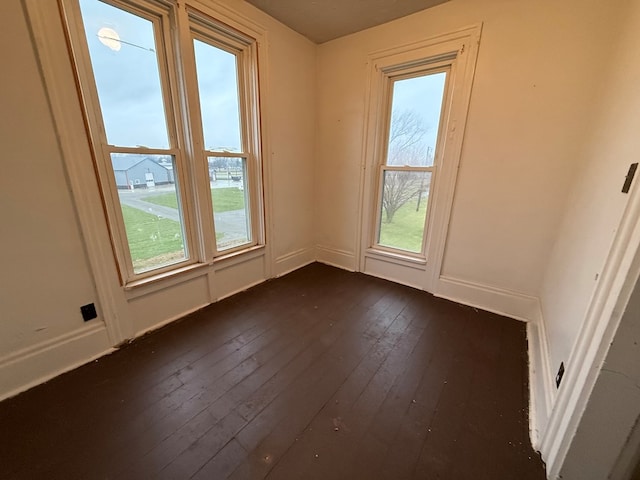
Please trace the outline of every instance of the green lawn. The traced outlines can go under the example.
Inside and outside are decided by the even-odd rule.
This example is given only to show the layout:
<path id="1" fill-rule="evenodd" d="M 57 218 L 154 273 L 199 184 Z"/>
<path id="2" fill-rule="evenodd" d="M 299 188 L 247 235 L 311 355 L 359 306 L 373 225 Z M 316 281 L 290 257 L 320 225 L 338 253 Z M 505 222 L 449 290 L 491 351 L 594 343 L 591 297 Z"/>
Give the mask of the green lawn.
<path id="1" fill-rule="evenodd" d="M 412 199 L 400 208 L 396 213 L 391 223 L 386 223 L 384 212 L 382 212 L 382 216 L 383 220 L 381 224 L 379 244 L 386 246 L 401 249 L 417 253 L 421 251 L 423 238 L 422 238 L 428 198 L 423 196 L 419 210 L 416 212 L 417 198 Z"/>
<path id="2" fill-rule="evenodd" d="M 132 207 L 122 205 L 122 210 L 129 246 L 135 272 L 143 271 L 158 265 L 171 263 L 183 259 L 185 254 L 183 244 L 182 231 L 178 222 L 153 215 Z"/>
<path id="3" fill-rule="evenodd" d="M 244 209 L 244 192 L 235 187 L 229 187 L 225 188 L 219 188 L 211 189 L 212 199 L 215 213 L 219 213 L 228 211 Z M 144 201 L 163 206 L 177 209 L 177 198 L 175 193 L 162 194 L 144 197 Z"/>

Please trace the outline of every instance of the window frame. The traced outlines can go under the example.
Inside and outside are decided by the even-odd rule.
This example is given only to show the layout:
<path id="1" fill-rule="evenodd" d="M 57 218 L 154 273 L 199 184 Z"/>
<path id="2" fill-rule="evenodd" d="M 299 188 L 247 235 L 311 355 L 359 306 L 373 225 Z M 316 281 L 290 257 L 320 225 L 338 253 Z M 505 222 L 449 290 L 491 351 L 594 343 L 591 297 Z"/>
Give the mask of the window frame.
<path id="1" fill-rule="evenodd" d="M 444 155 L 446 125 L 451 103 L 451 76 L 453 68 L 450 60 L 438 61 L 425 60 L 417 65 L 413 62 L 395 65 L 391 67 L 382 69 L 382 83 L 380 103 L 384 106 L 378 119 L 379 124 L 377 141 L 378 145 L 376 158 L 377 170 L 376 189 L 373 200 L 375 207 L 373 211 L 374 216 L 371 226 L 369 248 L 373 251 L 384 253 L 409 260 L 415 260 L 422 263 L 428 260 L 428 249 L 430 241 L 432 210 L 432 200 L 436 194 L 438 174 Z M 447 73 L 444 87 L 434 154 L 434 161 L 432 166 L 387 165 L 391 127 L 394 83 L 398 81 L 425 76 L 440 73 Z M 429 196 L 424 222 L 421 248 L 418 253 L 403 249 L 380 244 L 380 233 L 382 226 L 383 209 L 382 204 L 385 175 L 387 171 L 410 172 L 430 172 L 431 176 Z"/>
<path id="2" fill-rule="evenodd" d="M 365 94 L 365 124 L 363 133 L 359 201 L 360 227 L 357 232 L 356 269 L 368 274 L 392 280 L 437 294 L 445 294 L 448 285 L 442 276 L 449 226 L 452 215 L 456 182 L 462 154 L 462 149 L 479 49 L 481 41 L 482 22 L 422 39 L 371 52 L 367 56 L 368 73 Z M 386 119 L 383 91 L 385 84 L 384 77 L 409 67 L 424 68 L 441 63 L 450 64 L 449 86 L 452 100 L 449 107 L 446 131 L 442 131 L 442 138 L 446 139 L 445 148 L 438 153 L 441 159 L 437 172 L 437 186 L 432 185 L 430 192 L 431 209 L 429 213 L 428 244 L 423 258 L 409 255 L 401 251 L 388 251 L 373 247 L 377 202 L 379 162 L 386 127 L 381 118 Z"/>
<path id="3" fill-rule="evenodd" d="M 193 135 L 196 137 L 193 142 L 194 147 L 200 146 L 199 150 L 194 152 L 194 157 L 207 168 L 206 181 L 202 182 L 204 190 L 199 194 L 209 200 L 210 208 L 202 208 L 200 213 L 207 214 L 213 223 L 211 233 L 213 241 L 205 247 L 208 257 L 215 261 L 264 243 L 263 206 L 259 200 L 259 193 L 263 190 L 260 178 L 260 164 L 261 140 L 259 124 L 258 59 L 257 43 L 253 38 L 238 32 L 192 7 L 186 7 L 185 13 L 189 27 L 189 41 L 183 41 L 183 53 L 193 73 L 192 78 L 185 79 L 185 84 L 191 85 L 188 113 Z M 195 39 L 236 56 L 242 152 L 234 152 L 210 150 L 205 148 L 200 99 L 197 81 L 197 73 L 193 43 Z M 248 230 L 249 241 L 235 247 L 220 250 L 217 246 L 213 208 L 208 178 L 208 157 L 245 159 L 244 168 L 247 174 L 245 195 L 248 199 L 247 211 L 250 223 Z M 219 38 L 214 37 L 208 30 L 215 29 Z M 209 222 L 205 218 L 201 222 Z"/>
<path id="4" fill-rule="evenodd" d="M 197 265 L 206 265 L 266 246 L 263 196 L 261 118 L 258 74 L 258 39 L 218 20 L 191 5 L 160 0 L 99 0 L 105 3 L 153 21 L 167 130 L 170 145 L 168 150 L 137 147 L 118 147 L 108 145 L 78 0 L 59 0 L 89 140 L 94 157 L 99 188 L 121 284 L 126 287 L 138 285 L 176 273 Z M 174 159 L 177 196 L 182 212 L 184 242 L 186 258 L 182 261 L 138 273 L 134 271 L 113 169 L 110 163 L 110 153 L 138 153 L 172 155 Z M 204 144 L 192 38 L 194 29 L 203 33 L 208 44 L 219 45 L 234 46 L 237 61 L 243 152 L 208 152 L 202 148 Z M 241 156 L 246 159 L 248 208 L 251 241 L 233 248 L 217 251 L 207 156 Z"/>

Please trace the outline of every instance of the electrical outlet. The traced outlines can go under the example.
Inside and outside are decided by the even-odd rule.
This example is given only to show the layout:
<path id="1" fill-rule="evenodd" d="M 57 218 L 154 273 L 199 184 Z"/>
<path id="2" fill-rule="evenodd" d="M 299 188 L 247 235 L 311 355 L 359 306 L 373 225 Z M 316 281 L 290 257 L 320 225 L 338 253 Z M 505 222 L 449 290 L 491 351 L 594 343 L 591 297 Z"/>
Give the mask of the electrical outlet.
<path id="1" fill-rule="evenodd" d="M 97 314 L 96 309 L 94 303 L 91 303 L 80 307 L 81 312 L 84 322 L 97 318 Z"/>
<path id="2" fill-rule="evenodd" d="M 556 381 L 556 386 L 558 389 L 561 382 L 565 371 L 564 362 L 561 362 L 555 381 Z"/>

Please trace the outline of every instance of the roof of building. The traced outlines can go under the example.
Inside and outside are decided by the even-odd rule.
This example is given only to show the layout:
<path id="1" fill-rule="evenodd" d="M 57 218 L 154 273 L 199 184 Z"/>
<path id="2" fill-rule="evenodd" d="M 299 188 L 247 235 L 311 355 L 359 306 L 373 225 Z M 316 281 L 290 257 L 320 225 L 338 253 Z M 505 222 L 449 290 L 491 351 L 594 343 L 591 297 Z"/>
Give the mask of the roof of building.
<path id="1" fill-rule="evenodd" d="M 113 155 L 111 160 L 112 160 L 113 171 L 124 171 L 129 170 L 135 166 L 147 160 L 159 166 L 168 170 L 167 166 L 161 164 L 155 161 L 149 157 L 141 157 L 137 155 Z"/>

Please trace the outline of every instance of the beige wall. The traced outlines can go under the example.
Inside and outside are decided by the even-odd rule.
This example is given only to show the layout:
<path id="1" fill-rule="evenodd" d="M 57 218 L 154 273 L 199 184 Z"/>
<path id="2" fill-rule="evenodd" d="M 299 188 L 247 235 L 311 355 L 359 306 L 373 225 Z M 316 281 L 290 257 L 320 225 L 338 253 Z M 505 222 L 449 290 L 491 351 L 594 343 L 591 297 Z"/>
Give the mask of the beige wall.
<path id="1" fill-rule="evenodd" d="M 630 163 L 638 162 L 640 113 L 640 93 L 637 86 L 640 81 L 640 43 L 636 34 L 640 21 L 636 19 L 637 13 L 630 15 L 626 9 L 618 25 L 619 31 L 624 33 L 619 40 L 609 46 L 609 56 L 599 66 L 604 81 L 591 100 L 595 107 L 587 132 L 580 144 L 575 183 L 562 222 L 557 231 L 557 241 L 551 253 L 541 295 L 542 304 L 550 350 L 551 368 L 555 371 L 562 360 L 566 364 L 583 322 L 587 307 L 596 286 L 620 219 L 629 197 L 620 191 Z M 622 2 L 618 5 L 635 7 L 633 2 Z"/>
<path id="2" fill-rule="evenodd" d="M 443 270 L 444 275 L 483 285 L 500 287 L 537 296 L 540 290 L 549 252 L 554 242 L 574 170 L 580 166 L 580 155 L 585 129 L 593 109 L 593 97 L 601 78 L 600 64 L 606 57 L 615 28 L 616 11 L 606 1 L 556 1 L 454 0 L 435 8 L 319 46 L 317 202 L 319 206 L 317 239 L 321 246 L 354 253 L 359 222 L 357 215 L 368 52 L 405 44 L 480 22 L 484 24 Z"/>
<path id="3" fill-rule="evenodd" d="M 630 163 L 638 162 L 640 113 L 640 36 L 640 3 L 632 1 L 619 2 L 625 9 L 619 23 L 620 36 L 610 47 L 610 58 L 602 67 L 604 80 L 598 93 L 594 98 L 597 107 L 583 144 L 581 168 L 558 232 L 558 239 L 551 254 L 541 297 L 550 353 L 550 360 L 553 370 L 564 360 L 568 371 L 578 372 L 584 365 L 571 363 L 571 355 L 580 336 L 590 334 L 582 331 L 587 307 L 602 276 L 604 265 L 630 196 L 620 191 Z M 621 461 L 637 459 L 640 438 L 638 434 L 640 365 L 639 361 L 640 324 L 640 282 L 637 282 L 626 309 L 617 306 L 610 318 L 597 318 L 598 328 L 602 330 L 608 321 L 614 322 L 625 311 L 614 337 L 603 363 L 594 366 L 597 377 L 584 411 L 575 412 L 580 420 L 574 436 L 552 470 L 567 480 L 594 480 L 604 478 L 625 478 L 618 475 L 630 465 Z M 619 456 L 630 440 L 629 449 L 623 457 Z M 632 189 L 639 189 L 637 174 Z M 572 412 L 560 412 L 561 418 Z"/>
<path id="4" fill-rule="evenodd" d="M 2 236 L 0 255 L 0 362 L 11 353 L 84 326 L 79 307 L 96 300 L 96 293 L 54 129 L 26 21 L 19 0 L 0 2 L 0 18 L 6 19 L 0 33 L 0 43 L 11 47 L 2 50 L 3 73 L 0 77 L 0 142 L 4 149 L 0 184 L 0 221 Z"/>

